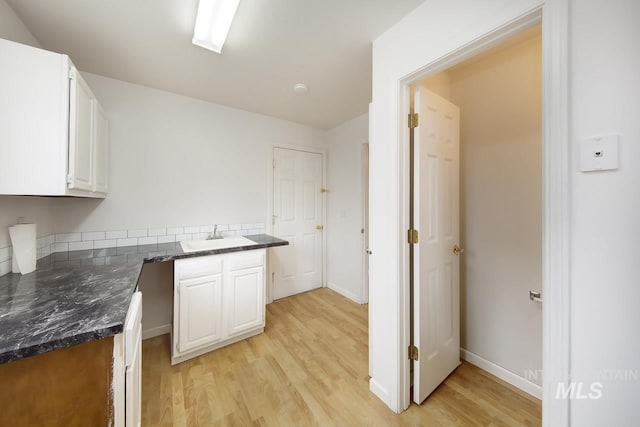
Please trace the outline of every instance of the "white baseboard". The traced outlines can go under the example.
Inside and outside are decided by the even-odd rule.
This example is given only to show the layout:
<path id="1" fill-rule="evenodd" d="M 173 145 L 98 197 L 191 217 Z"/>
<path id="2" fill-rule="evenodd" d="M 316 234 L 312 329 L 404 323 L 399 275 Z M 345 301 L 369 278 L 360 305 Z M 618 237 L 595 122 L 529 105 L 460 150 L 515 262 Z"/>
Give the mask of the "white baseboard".
<path id="1" fill-rule="evenodd" d="M 522 377 L 517 375 L 512 372 L 489 361 L 465 349 L 461 348 L 460 353 L 461 358 L 469 363 L 474 365 L 486 371 L 521 390 L 534 397 L 541 400 L 542 398 L 542 387 Z"/>
<path id="2" fill-rule="evenodd" d="M 387 405 L 391 409 L 390 395 L 389 391 L 374 379 L 370 377 L 369 382 L 369 390 Z"/>
<path id="3" fill-rule="evenodd" d="M 328 282 L 327 287 L 332 290 L 357 303 L 362 304 L 361 298 L 357 295 L 352 292 L 345 289 L 333 283 Z"/>
<path id="4" fill-rule="evenodd" d="M 172 325 L 168 324 L 167 325 L 163 325 L 156 327 L 150 328 L 142 331 L 142 339 L 144 340 L 158 336 L 166 334 L 169 334 L 171 331 L 171 326 Z"/>

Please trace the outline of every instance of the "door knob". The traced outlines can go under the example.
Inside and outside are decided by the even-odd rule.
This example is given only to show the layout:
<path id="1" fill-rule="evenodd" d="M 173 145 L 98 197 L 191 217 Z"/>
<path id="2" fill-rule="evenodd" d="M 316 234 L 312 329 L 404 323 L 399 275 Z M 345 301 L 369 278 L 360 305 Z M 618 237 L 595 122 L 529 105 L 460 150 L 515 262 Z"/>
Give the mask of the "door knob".
<path id="1" fill-rule="evenodd" d="M 316 230 L 321 231 L 323 230 L 323 226 L 321 225 L 317 225 L 316 228 Z"/>
<path id="2" fill-rule="evenodd" d="M 366 252 L 368 255 L 372 255 L 372 251 L 368 249 L 367 248 Z"/>
<path id="3" fill-rule="evenodd" d="M 463 251 L 464 253 L 464 249 L 462 249 L 459 245 L 455 244 L 453 248 L 453 253 L 456 255 L 460 255 Z"/>

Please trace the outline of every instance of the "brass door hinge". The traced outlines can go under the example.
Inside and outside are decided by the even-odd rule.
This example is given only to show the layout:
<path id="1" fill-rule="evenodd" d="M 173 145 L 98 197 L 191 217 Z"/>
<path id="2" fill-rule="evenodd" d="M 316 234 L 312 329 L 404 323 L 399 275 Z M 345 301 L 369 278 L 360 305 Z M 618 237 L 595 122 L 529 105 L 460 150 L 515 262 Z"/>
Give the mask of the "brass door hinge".
<path id="1" fill-rule="evenodd" d="M 418 127 L 419 123 L 419 114 L 417 113 L 410 113 L 408 116 L 408 127 L 412 129 Z"/>
<path id="2" fill-rule="evenodd" d="M 417 347 L 413 345 L 410 345 L 408 348 L 408 358 L 409 360 L 418 361 L 419 359 L 419 351 Z"/>
<path id="3" fill-rule="evenodd" d="M 412 229 L 408 230 L 408 243 L 411 244 L 417 244 L 419 241 L 419 235 L 418 230 L 417 230 Z"/>

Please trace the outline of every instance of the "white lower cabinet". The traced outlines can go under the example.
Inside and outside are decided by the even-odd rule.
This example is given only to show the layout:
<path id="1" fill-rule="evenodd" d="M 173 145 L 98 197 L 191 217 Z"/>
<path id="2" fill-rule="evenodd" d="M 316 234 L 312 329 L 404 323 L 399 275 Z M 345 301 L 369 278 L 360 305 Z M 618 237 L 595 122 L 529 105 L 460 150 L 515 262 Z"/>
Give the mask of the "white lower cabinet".
<path id="1" fill-rule="evenodd" d="M 174 312 L 172 334 L 172 365 L 263 332 L 265 324 L 265 262 L 266 250 L 257 250 L 176 260 L 174 266 Z"/>
<path id="2" fill-rule="evenodd" d="M 179 285 L 179 301 L 178 320 L 179 328 L 177 349 L 182 353 L 205 345 L 219 341 L 222 337 L 222 275 L 204 276 L 205 277 L 180 280 Z"/>
<path id="3" fill-rule="evenodd" d="M 227 277 L 229 283 L 226 302 L 228 315 L 228 325 L 227 330 L 228 336 L 234 336 L 245 333 L 256 328 L 264 327 L 265 312 L 264 289 L 264 271 L 263 267 L 256 267 L 243 270 L 229 271 Z"/>

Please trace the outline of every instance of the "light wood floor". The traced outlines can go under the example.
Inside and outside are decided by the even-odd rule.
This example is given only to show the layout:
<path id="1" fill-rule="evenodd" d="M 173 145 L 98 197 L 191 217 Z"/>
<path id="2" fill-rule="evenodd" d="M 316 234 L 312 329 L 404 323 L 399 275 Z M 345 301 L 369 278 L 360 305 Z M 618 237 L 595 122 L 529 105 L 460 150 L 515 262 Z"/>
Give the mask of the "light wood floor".
<path id="1" fill-rule="evenodd" d="M 541 403 L 471 364 L 463 363 L 421 406 L 413 405 L 401 415 L 394 414 L 368 390 L 367 323 L 367 308 L 356 304 L 328 289 L 318 290 L 281 300 L 267 306 L 267 327 L 264 334 L 171 367 L 169 335 L 143 341 L 143 426 L 404 426 L 490 426 L 541 425 Z"/>

